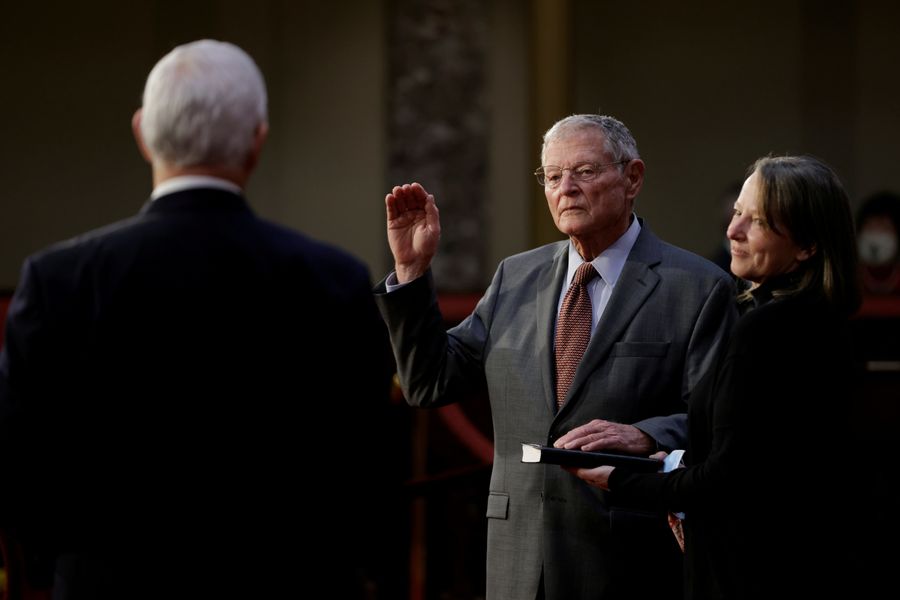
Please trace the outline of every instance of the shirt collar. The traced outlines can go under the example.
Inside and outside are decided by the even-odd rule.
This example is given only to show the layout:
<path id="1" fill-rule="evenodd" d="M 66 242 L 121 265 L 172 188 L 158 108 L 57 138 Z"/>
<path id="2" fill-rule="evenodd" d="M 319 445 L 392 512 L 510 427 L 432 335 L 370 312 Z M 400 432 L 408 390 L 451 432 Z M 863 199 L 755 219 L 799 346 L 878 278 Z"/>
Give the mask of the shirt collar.
<path id="1" fill-rule="evenodd" d="M 623 235 L 591 261 L 594 267 L 604 281 L 610 286 L 614 286 L 623 269 L 629 254 L 641 230 L 638 218 L 632 213 L 632 223 Z M 571 282 L 578 267 L 583 263 L 583 259 L 575 248 L 574 244 L 569 241 L 567 283 Z"/>
<path id="2" fill-rule="evenodd" d="M 155 187 L 150 197 L 152 201 L 162 196 L 185 190 L 199 188 L 211 188 L 220 189 L 241 195 L 243 191 L 239 186 L 232 182 L 227 180 L 215 177 L 202 175 L 185 175 L 167 179 Z"/>

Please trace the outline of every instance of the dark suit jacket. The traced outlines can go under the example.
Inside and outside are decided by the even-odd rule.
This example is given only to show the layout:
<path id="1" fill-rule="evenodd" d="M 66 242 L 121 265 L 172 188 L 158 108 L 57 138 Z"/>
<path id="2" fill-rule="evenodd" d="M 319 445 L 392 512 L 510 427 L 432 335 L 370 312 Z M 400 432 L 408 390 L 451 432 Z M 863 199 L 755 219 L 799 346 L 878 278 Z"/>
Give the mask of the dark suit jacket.
<path id="1" fill-rule="evenodd" d="M 675 588 L 667 587 L 657 555 L 676 550 L 664 522 L 655 520 L 661 547 L 635 533 L 633 515 L 612 515 L 607 497 L 558 467 L 521 463 L 521 442 L 552 442 L 576 426 L 597 418 L 636 424 L 665 447 L 679 446 L 684 440 L 685 400 L 729 331 L 734 315 L 731 280 L 710 262 L 660 241 L 644 225 L 574 378 L 564 408 L 557 414 L 554 387 L 553 334 L 558 301 L 567 267 L 567 242 L 554 243 L 504 260 L 472 315 L 448 332 L 443 331 L 430 275 L 377 299 L 389 329 L 403 387 L 409 401 L 416 406 L 435 406 L 455 401 L 474 390 L 488 390 L 493 415 L 495 452 L 488 508 L 488 598 L 534 600 L 542 570 L 548 599 L 640 597 L 645 593 L 679 595 L 678 563 L 669 564 Z M 661 576 L 646 577 L 647 568 Z"/>
<path id="2" fill-rule="evenodd" d="M 854 459 L 853 407 L 852 394 L 854 379 L 846 321 L 831 314 L 824 302 L 799 298 L 769 302 L 742 317 L 717 363 L 697 386 L 690 400 L 688 468 L 662 475 L 633 475 L 616 468 L 609 485 L 619 500 L 639 507 L 686 511 L 686 597 L 695 599 L 784 597 L 855 598 L 865 582 L 857 580 L 854 556 L 860 552 L 856 528 L 864 520 L 853 499 L 865 489 L 865 461 Z"/>
<path id="3" fill-rule="evenodd" d="M 354 580 L 361 565 L 355 550 L 364 545 L 376 494 L 365 473 L 350 478 L 337 473 L 347 465 L 351 446 L 374 438 L 389 388 L 387 337 L 372 299 L 367 269 L 350 255 L 254 216 L 242 197 L 215 189 L 193 189 L 157 198 L 135 217 L 54 246 L 26 260 L 9 315 L 5 347 L 0 358 L 0 454 L 6 479 L 0 517 L 34 553 L 71 560 L 61 570 L 102 572 L 127 597 L 214 594 L 215 586 L 263 588 L 294 577 L 294 589 L 307 578 L 336 574 L 335 586 Z M 312 534 L 311 522 L 328 513 L 329 535 Z M 314 545 L 313 559 L 299 560 L 302 550 Z M 340 430 L 341 445 L 323 447 Z"/>

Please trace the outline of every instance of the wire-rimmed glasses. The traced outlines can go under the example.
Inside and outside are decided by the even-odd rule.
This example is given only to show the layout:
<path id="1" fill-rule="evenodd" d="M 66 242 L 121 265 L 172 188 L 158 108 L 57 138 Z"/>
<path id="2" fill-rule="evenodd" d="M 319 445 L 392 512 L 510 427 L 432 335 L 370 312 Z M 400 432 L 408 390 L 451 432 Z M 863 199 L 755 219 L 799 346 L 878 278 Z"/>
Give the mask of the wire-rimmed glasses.
<path id="1" fill-rule="evenodd" d="M 620 160 L 618 161 L 602 164 L 586 162 L 567 168 L 551 165 L 541 166 L 534 173 L 540 186 L 552 189 L 558 187 L 562 180 L 565 171 L 570 171 L 570 177 L 576 181 L 584 183 L 592 181 L 602 173 L 605 167 L 627 163 L 630 160 Z"/>

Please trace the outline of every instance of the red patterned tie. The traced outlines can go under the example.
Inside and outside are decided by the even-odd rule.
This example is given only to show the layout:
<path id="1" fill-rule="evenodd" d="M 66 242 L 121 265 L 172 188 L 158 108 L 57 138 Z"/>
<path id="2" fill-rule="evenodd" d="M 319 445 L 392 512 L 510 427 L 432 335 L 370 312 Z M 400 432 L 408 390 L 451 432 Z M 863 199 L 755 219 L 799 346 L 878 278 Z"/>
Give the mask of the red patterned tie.
<path id="1" fill-rule="evenodd" d="M 557 381 L 556 386 L 558 407 L 562 406 L 578 365 L 584 353 L 590 338 L 592 314 L 592 303 L 586 285 L 597 273 L 590 262 L 584 262 L 578 268 L 571 284 L 564 298 L 557 322 L 555 338 L 555 349 Z"/>

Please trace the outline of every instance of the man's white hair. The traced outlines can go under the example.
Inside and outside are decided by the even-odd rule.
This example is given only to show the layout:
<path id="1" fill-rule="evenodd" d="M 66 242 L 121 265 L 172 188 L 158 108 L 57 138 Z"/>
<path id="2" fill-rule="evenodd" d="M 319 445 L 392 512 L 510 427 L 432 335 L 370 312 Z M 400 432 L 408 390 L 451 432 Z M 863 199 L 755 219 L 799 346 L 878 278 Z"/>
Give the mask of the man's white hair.
<path id="1" fill-rule="evenodd" d="M 144 90 L 141 129 L 145 143 L 154 157 L 177 167 L 202 166 L 241 167 L 251 149 L 257 128 L 267 121 L 267 94 L 262 74 L 250 56 L 233 44 L 212 40 L 199 40 L 175 48 L 157 63 L 148 76 Z"/>
<path id="2" fill-rule="evenodd" d="M 564 118 L 554 124 L 544 135 L 541 156 L 543 162 L 547 147 L 551 142 L 569 135 L 587 129 L 596 129 L 604 135 L 604 148 L 614 161 L 627 161 L 639 158 L 636 142 L 628 129 L 622 122 L 611 116 L 591 114 L 575 114 Z"/>

